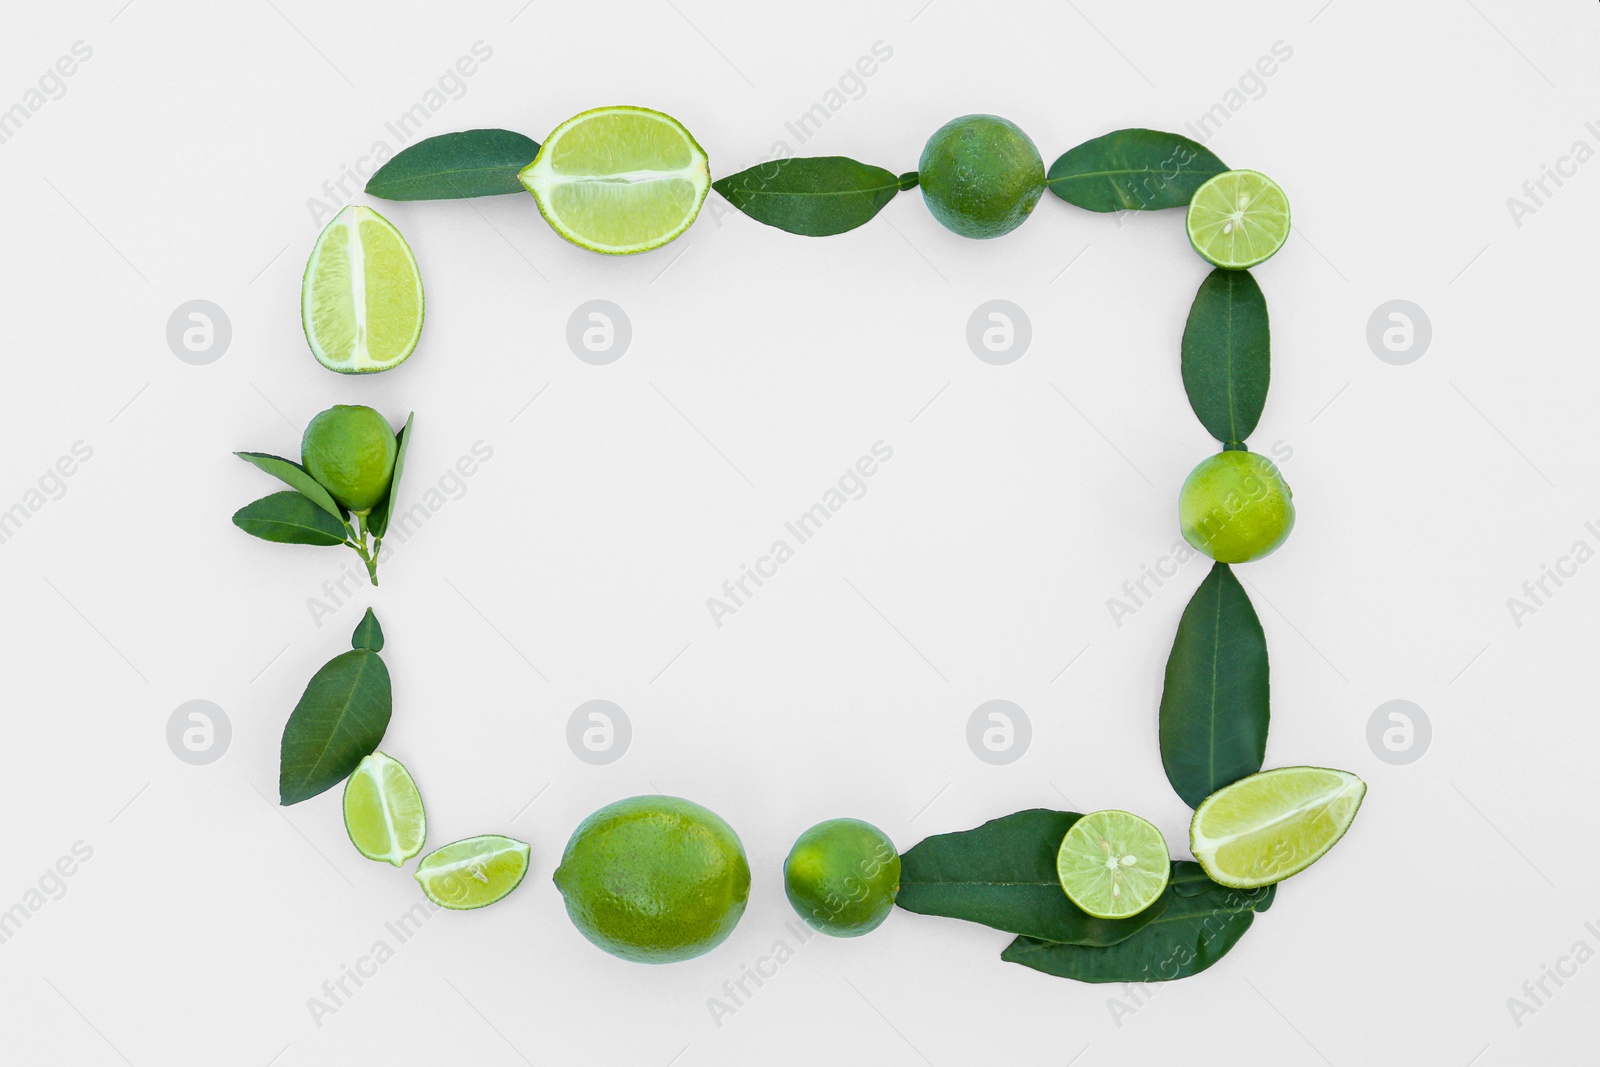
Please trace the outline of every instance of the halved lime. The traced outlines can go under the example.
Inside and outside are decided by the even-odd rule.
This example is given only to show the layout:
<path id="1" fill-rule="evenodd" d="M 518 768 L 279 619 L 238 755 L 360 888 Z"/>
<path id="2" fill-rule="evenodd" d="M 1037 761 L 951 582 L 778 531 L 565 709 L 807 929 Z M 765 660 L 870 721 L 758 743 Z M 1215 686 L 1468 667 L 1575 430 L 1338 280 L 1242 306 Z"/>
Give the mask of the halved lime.
<path id="1" fill-rule="evenodd" d="M 470 910 L 484 907 L 503 898 L 520 885 L 529 868 L 530 847 L 527 843 L 497 835 L 483 835 L 448 844 L 428 854 L 419 864 L 415 877 L 429 899 L 440 906 L 454 910 Z"/>
<path id="2" fill-rule="evenodd" d="M 1068 897 L 1081 909 L 1096 918 L 1115 919 L 1136 915 L 1156 901 L 1167 886 L 1170 873 L 1170 854 L 1161 832 L 1146 820 L 1121 810 L 1104 810 L 1082 816 L 1069 829 L 1058 851 L 1057 868 L 1059 880 Z"/>
<path id="3" fill-rule="evenodd" d="M 1193 195 L 1187 214 L 1187 232 L 1192 245 L 1201 256 L 1217 266 L 1230 269 L 1244 269 L 1260 263 L 1274 255 L 1284 244 L 1290 231 L 1290 209 L 1286 194 L 1271 178 L 1252 170 L 1235 170 L 1219 174 L 1202 184 Z"/>
<path id="4" fill-rule="evenodd" d="M 1354 774 L 1339 770 L 1302 766 L 1275 769 L 1248 776 L 1211 794 L 1195 811 L 1190 832 L 1192 853 L 1212 880 L 1234 888 L 1254 888 L 1276 883 L 1309 867 L 1337 843 L 1352 823 L 1366 791 L 1366 784 Z"/>
<path id="5" fill-rule="evenodd" d="M 610 254 L 632 254 L 657 248 L 676 238 L 694 221 L 711 185 L 706 154 L 681 123 L 665 114 L 640 107 L 618 106 L 592 109 L 563 122 L 544 142 L 534 160 L 518 174 L 549 224 L 564 238 L 591 251 Z"/>
<path id="6" fill-rule="evenodd" d="M 302 290 L 302 324 L 312 352 L 324 367 L 342 373 L 369 373 L 387 370 L 403 362 L 417 347 L 424 316 L 423 286 L 414 256 L 398 230 L 373 209 L 351 205 L 339 212 L 318 238 L 306 267 Z"/>
<path id="7" fill-rule="evenodd" d="M 346 783 L 343 800 L 345 826 L 352 842 L 365 858 L 387 862 L 398 867 L 421 851 L 426 835 L 426 818 L 420 793 L 405 767 L 398 761 L 380 752 L 374 752 L 363 759 Z"/>

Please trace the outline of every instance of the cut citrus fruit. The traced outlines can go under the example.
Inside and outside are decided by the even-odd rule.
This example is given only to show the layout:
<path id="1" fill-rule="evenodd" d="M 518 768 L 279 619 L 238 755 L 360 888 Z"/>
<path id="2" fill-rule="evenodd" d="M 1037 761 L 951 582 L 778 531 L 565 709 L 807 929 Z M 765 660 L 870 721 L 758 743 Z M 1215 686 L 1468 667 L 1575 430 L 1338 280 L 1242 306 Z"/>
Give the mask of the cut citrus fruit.
<path id="1" fill-rule="evenodd" d="M 405 361 L 418 345 L 424 314 L 423 287 L 414 255 L 397 229 L 373 209 L 351 205 L 339 212 L 318 238 L 307 265 L 302 288 L 302 324 L 312 352 L 324 367 L 342 373 L 371 373 L 389 369 Z"/>
<path id="2" fill-rule="evenodd" d="M 422 799 L 412 778 L 400 762 L 379 751 L 365 757 L 347 781 L 343 796 L 343 810 L 346 829 L 354 846 L 365 858 L 386 862 L 399 867 L 422 850 L 426 834 L 426 822 Z"/>
<path id="3" fill-rule="evenodd" d="M 1187 213 L 1187 232 L 1192 245 L 1201 256 L 1217 266 L 1230 269 L 1243 269 L 1259 264 L 1274 255 L 1284 244 L 1290 231 L 1290 209 L 1286 194 L 1271 178 L 1253 170 L 1235 170 L 1219 174 L 1205 182 L 1193 195 Z"/>
<path id="4" fill-rule="evenodd" d="M 1208 796 L 1196 810 L 1191 823 L 1191 851 L 1211 880 L 1236 888 L 1254 888 L 1276 883 L 1309 867 L 1339 841 L 1351 825 L 1367 789 L 1363 780 L 1346 771 L 1302 766 L 1275 769 L 1250 775 Z"/>
<path id="5" fill-rule="evenodd" d="M 1057 873 L 1063 889 L 1075 905 L 1094 917 L 1106 919 L 1124 918 L 1140 913 L 1156 901 L 1167 886 L 1170 874 L 1170 854 L 1161 832 L 1148 821 L 1121 810 L 1105 810 L 1083 815 L 1069 828 L 1057 855 Z"/>
<path id="6" fill-rule="evenodd" d="M 485 907 L 503 898 L 520 885 L 529 869 L 530 846 L 524 842 L 497 835 L 483 835 L 448 844 L 428 854 L 419 864 L 415 876 L 427 897 L 436 904 L 454 910 L 470 910 Z"/>
<path id="7" fill-rule="evenodd" d="M 591 251 L 610 254 L 631 254 L 658 248 L 682 234 L 695 219 L 711 185 L 706 154 L 680 122 L 664 114 L 640 107 L 616 106 L 589 110 L 562 123 L 544 142 L 534 160 L 518 174 L 549 224 L 564 238 Z"/>

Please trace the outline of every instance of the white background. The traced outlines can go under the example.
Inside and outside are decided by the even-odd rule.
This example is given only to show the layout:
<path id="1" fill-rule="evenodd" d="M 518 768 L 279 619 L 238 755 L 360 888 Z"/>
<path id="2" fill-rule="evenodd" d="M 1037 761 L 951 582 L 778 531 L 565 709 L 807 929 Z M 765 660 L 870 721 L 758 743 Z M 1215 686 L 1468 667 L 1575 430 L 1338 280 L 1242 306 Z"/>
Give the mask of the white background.
<path id="1" fill-rule="evenodd" d="M 94 854 L 0 949 L 1 1058 L 74 1064 L 589 1063 L 1135 1063 L 1180 1054 L 1196 1064 L 1592 1064 L 1600 1031 L 1600 963 L 1589 961 L 1518 1025 L 1506 1001 L 1596 932 L 1596 623 L 1600 563 L 1589 563 L 1517 627 L 1506 603 L 1600 521 L 1594 446 L 1600 163 L 1589 163 L 1517 226 L 1506 202 L 1600 123 L 1594 3 L 1345 0 L 1208 4 L 819 2 L 773 9 L 718 0 L 441 4 L 110 1 L 11 7 L 0 36 L 0 109 L 82 40 L 94 53 L 1 149 L 0 507 L 10 507 L 78 440 L 94 454 L 0 551 L 6 721 L 0 752 L 0 910 L 20 901 L 77 841 Z M 724 176 L 788 147 L 913 170 L 925 137 L 954 115 L 993 111 L 1022 125 L 1046 158 L 1121 126 L 1183 130 L 1281 40 L 1293 53 L 1208 142 L 1229 164 L 1268 171 L 1292 198 L 1296 236 L 1257 273 L 1273 312 L 1274 381 L 1254 447 L 1287 446 L 1300 523 L 1282 551 L 1242 570 L 1268 631 L 1275 712 L 1267 763 L 1348 767 L 1371 784 L 1355 829 L 1210 972 L 1133 998 L 1000 962 L 1001 932 L 899 912 L 869 938 L 808 941 L 719 1027 L 707 1003 L 790 934 L 779 865 L 796 834 L 826 816 L 868 818 L 902 846 L 1029 806 L 1128 807 L 1155 820 L 1181 855 L 1189 813 L 1163 779 L 1154 715 L 1175 621 L 1205 567 L 1193 562 L 1118 627 L 1106 601 L 1172 549 L 1180 481 L 1214 446 L 1186 406 L 1176 363 L 1186 308 L 1205 273 L 1175 211 L 1117 220 L 1046 198 L 1016 234 L 978 243 L 942 231 L 912 192 L 856 233 L 812 241 L 753 224 L 716 198 L 678 243 L 635 259 L 598 258 L 554 237 L 528 198 L 380 205 L 418 252 L 429 299 L 423 344 L 401 370 L 351 381 L 320 369 L 300 336 L 299 274 L 319 227 L 307 202 L 356 161 L 479 40 L 493 52 L 423 132 L 503 125 L 540 138 L 569 114 L 611 102 L 650 105 L 683 119 Z M 411 766 L 429 803 L 430 844 L 496 831 L 532 842 L 530 878 L 491 910 L 435 916 L 320 1027 L 307 1005 L 420 897 L 410 874 L 360 859 L 344 838 L 336 790 L 289 810 L 275 806 L 279 730 L 312 671 L 342 648 L 366 603 L 382 618 L 397 705 L 384 748 Z M 572 827 L 602 803 L 657 790 L 703 802 L 740 831 L 755 874 L 749 911 L 728 943 L 692 963 L 650 968 L 608 958 L 573 930 L 549 878 Z M 272 546 L 239 533 L 229 514 L 276 484 L 229 455 L 238 448 L 297 455 L 299 427 L 334 401 L 418 414 L 403 495 L 420 500 L 480 440 L 494 455 L 356 597 L 318 627 L 307 602 L 356 560 L 344 550 Z M 737 614 L 715 628 L 704 603 L 880 439 L 894 459 Z M 211 766 L 187 766 L 167 748 L 167 717 L 189 699 L 215 700 L 232 720 L 232 747 Z M 632 749 L 610 767 L 581 763 L 564 740 L 574 707 L 613 699 L 633 720 Z M 971 710 L 998 697 L 1027 709 L 1033 745 L 1008 767 L 980 763 L 964 739 Z M 1027 310 L 1034 341 L 1014 365 L 980 363 L 963 336 L 972 309 L 1000 297 Z M 634 341 L 612 366 L 581 363 L 564 341 L 572 309 L 599 297 L 627 310 Z M 1398 297 L 1426 309 L 1434 342 L 1408 367 L 1381 363 L 1364 338 L 1373 309 Z M 196 297 L 226 309 L 234 340 L 211 366 L 181 363 L 164 338 L 169 314 Z M 1381 762 L 1365 739 L 1374 708 L 1403 697 L 1432 718 L 1432 748 L 1408 767 Z M 893 54 L 803 147 L 787 128 L 881 40 Z"/>

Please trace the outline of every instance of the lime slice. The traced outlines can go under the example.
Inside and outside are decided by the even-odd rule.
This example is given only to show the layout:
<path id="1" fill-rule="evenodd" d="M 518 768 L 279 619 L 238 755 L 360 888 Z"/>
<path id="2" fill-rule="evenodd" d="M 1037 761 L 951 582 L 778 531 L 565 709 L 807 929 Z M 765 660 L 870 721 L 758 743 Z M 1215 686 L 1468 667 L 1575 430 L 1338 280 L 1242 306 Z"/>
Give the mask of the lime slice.
<path id="1" fill-rule="evenodd" d="M 1248 776 L 1208 796 L 1195 811 L 1190 832 L 1192 853 L 1212 880 L 1232 888 L 1252 888 L 1273 884 L 1307 868 L 1334 846 L 1350 827 L 1366 792 L 1365 782 L 1347 771 L 1302 766 L 1276 769 Z"/>
<path id="2" fill-rule="evenodd" d="M 302 282 L 302 315 L 304 331 L 313 354 L 324 367 L 342 373 L 369 373 L 387 370 L 405 361 L 418 344 L 424 316 L 424 297 L 419 271 L 409 246 L 391 223 L 369 207 L 347 206 L 327 225 L 314 246 Z"/>
<path id="3" fill-rule="evenodd" d="M 448 844 L 424 856 L 414 876 L 429 899 L 440 906 L 454 910 L 470 910 L 484 907 L 501 899 L 517 888 L 527 873 L 531 848 L 527 843 L 497 835 L 483 835 Z"/>
<path id="4" fill-rule="evenodd" d="M 421 851 L 426 835 L 426 821 L 422 799 L 412 778 L 400 762 L 379 751 L 364 757 L 347 782 L 343 796 L 343 808 L 346 830 L 358 851 L 368 859 L 387 862 L 398 867 Z"/>
<path id="5" fill-rule="evenodd" d="M 1170 872 L 1170 854 L 1161 832 L 1146 820 L 1121 810 L 1104 810 L 1082 816 L 1069 828 L 1057 855 L 1057 872 L 1061 885 L 1072 902 L 1092 916 L 1110 920 L 1139 914 L 1157 900 L 1167 886 Z"/>
<path id="6" fill-rule="evenodd" d="M 1249 169 L 1220 173 L 1202 184 L 1193 195 L 1187 214 L 1187 232 L 1192 245 L 1203 258 L 1220 267 L 1232 269 L 1248 268 L 1267 260 L 1284 245 L 1290 230 L 1290 209 L 1286 195 L 1280 186 L 1263 174 Z"/>
<path id="7" fill-rule="evenodd" d="M 552 227 L 564 238 L 591 251 L 610 254 L 629 254 L 651 250 L 674 240 L 694 221 L 710 187 L 707 155 L 680 123 L 665 114 L 644 108 L 619 106 L 600 108 L 581 113 L 558 126 L 519 177 Z"/>

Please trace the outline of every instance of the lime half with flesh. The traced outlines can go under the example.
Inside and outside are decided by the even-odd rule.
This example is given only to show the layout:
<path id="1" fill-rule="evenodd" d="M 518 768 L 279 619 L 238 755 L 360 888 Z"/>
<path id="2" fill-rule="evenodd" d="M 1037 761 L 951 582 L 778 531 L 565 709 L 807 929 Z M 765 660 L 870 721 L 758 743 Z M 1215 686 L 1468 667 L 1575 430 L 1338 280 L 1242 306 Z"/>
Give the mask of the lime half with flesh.
<path id="1" fill-rule="evenodd" d="M 681 123 L 666 114 L 640 107 L 616 106 L 585 111 L 558 126 L 542 145 L 535 159 L 518 175 L 546 219 L 563 238 L 591 251 L 609 254 L 632 254 L 660 247 L 683 233 L 695 219 L 711 186 L 707 155 Z"/>
<path id="2" fill-rule="evenodd" d="M 418 345 L 424 316 L 424 294 L 418 266 L 408 244 L 393 225 L 373 209 L 351 205 L 340 211 L 319 236 L 307 264 L 302 290 L 302 316 L 305 335 L 313 354 L 324 367 L 342 373 L 371 373 L 387 370 L 405 361 Z"/>
<path id="3" fill-rule="evenodd" d="M 498 835 L 483 835 L 447 844 L 425 856 L 419 864 L 415 877 L 432 903 L 454 910 L 470 910 L 484 907 L 503 898 L 520 885 L 529 868 L 530 848 L 527 843 Z"/>
<path id="4" fill-rule="evenodd" d="M 1220 268 L 1243 269 L 1265 262 L 1283 246 L 1290 231 L 1290 209 L 1287 196 L 1279 185 L 1265 175 L 1252 170 L 1236 170 L 1218 174 L 1200 186 L 1192 197 L 1187 214 L 1187 232 L 1192 245 L 1202 257 Z"/>
<path id="5" fill-rule="evenodd" d="M 1303 766 L 1276 769 L 1251 775 L 1213 793 L 1198 806 L 1191 821 L 1191 852 L 1212 880 L 1234 888 L 1253 888 L 1273 884 L 1306 869 L 1335 845 L 1350 827 L 1364 798 L 1366 785 L 1360 778 L 1346 771 Z"/>
<path id="6" fill-rule="evenodd" d="M 1106 919 L 1125 918 L 1140 913 L 1157 900 L 1167 886 L 1170 874 L 1170 854 L 1161 832 L 1150 822 L 1122 810 L 1104 810 L 1082 816 L 1070 827 L 1058 851 L 1057 872 L 1062 887 L 1075 905 L 1094 917 Z"/>
<path id="7" fill-rule="evenodd" d="M 364 758 L 347 781 L 343 796 L 343 813 L 347 832 L 358 851 L 367 858 L 400 866 L 421 851 L 426 837 L 426 819 L 421 796 L 411 776 L 400 762 L 379 751 Z"/>

